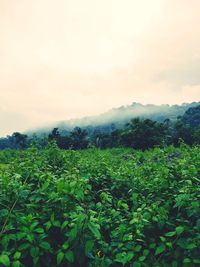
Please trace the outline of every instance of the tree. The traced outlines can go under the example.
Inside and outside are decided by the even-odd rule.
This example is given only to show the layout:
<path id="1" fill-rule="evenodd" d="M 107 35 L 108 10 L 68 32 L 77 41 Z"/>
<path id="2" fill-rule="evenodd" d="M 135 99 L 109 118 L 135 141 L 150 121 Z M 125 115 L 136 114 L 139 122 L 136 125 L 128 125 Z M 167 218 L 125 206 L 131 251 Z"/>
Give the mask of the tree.
<path id="1" fill-rule="evenodd" d="M 195 130 L 193 135 L 194 141 L 196 144 L 200 144 L 200 125 L 197 129 L 196 127 L 196 130 Z"/>
<path id="2" fill-rule="evenodd" d="M 58 128 L 54 128 L 50 134 L 49 133 L 49 137 L 48 135 L 49 140 L 53 140 L 57 141 L 58 140 L 60 136 L 59 129 Z"/>
<path id="3" fill-rule="evenodd" d="M 111 147 L 111 138 L 110 134 L 104 133 L 98 132 L 100 133 L 96 133 L 93 137 L 94 143 L 96 147 L 103 149 L 110 147 Z"/>
<path id="4" fill-rule="evenodd" d="M 122 132 L 122 143 L 127 146 L 136 149 L 140 149 L 144 150 L 150 148 L 151 148 L 157 145 L 161 145 L 165 140 L 165 134 L 166 128 L 164 124 L 153 121 L 149 119 L 142 120 L 138 118 L 134 119 L 133 119 L 127 124 L 127 128 Z"/>
<path id="5" fill-rule="evenodd" d="M 192 128 L 197 128 L 200 124 L 200 105 L 198 105 L 198 106 L 190 108 L 186 111 L 181 120 L 182 120 L 182 122 L 186 125 L 187 125 Z"/>
<path id="6" fill-rule="evenodd" d="M 88 147 L 89 140 L 88 139 L 87 131 L 83 129 L 82 129 L 79 127 L 75 127 L 73 131 L 72 131 L 70 135 L 72 143 L 73 150 L 74 149 L 84 149 Z"/>
<path id="7" fill-rule="evenodd" d="M 183 140 L 186 144 L 191 145 L 193 144 L 193 139 L 192 128 L 185 124 L 182 120 L 182 118 L 178 118 L 174 126 L 174 130 L 173 134 L 172 141 L 175 146 L 179 146 L 180 139 L 181 140 Z"/>
<path id="8" fill-rule="evenodd" d="M 27 135 L 22 134 L 18 132 L 14 132 L 16 133 L 13 133 L 11 137 L 12 141 L 16 146 L 16 148 L 23 149 L 25 149 L 27 146 Z"/>
<path id="9" fill-rule="evenodd" d="M 68 136 L 60 136 L 57 141 L 57 144 L 59 148 L 64 149 L 71 149 L 72 147 L 72 139 Z"/>
<path id="10" fill-rule="evenodd" d="M 121 145 L 121 138 L 122 130 L 117 129 L 111 132 L 110 140 L 111 138 L 110 144 L 111 142 L 111 147 L 117 147 Z"/>

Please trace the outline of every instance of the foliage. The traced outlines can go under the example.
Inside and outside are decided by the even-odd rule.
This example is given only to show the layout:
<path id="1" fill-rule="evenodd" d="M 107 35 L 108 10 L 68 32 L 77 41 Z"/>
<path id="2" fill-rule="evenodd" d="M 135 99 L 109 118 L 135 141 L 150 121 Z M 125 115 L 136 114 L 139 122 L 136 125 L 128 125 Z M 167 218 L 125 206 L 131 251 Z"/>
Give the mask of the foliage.
<path id="1" fill-rule="evenodd" d="M 197 105 L 199 106 L 189 108 L 185 113 L 182 118 L 183 123 L 190 126 L 191 128 L 195 128 L 199 126 L 200 124 L 200 105 Z"/>
<path id="2" fill-rule="evenodd" d="M 129 124 L 127 125 L 127 129 L 124 130 L 122 134 L 122 140 L 125 145 L 132 148 L 145 150 L 146 149 L 151 148 L 157 145 L 161 145 L 164 141 L 165 137 L 165 125 L 161 123 L 158 123 L 149 119 L 141 120 L 138 118 L 131 120 Z"/>
<path id="3" fill-rule="evenodd" d="M 127 108 L 122 107 L 117 111 L 118 117 L 117 115 L 118 122 L 107 124 L 97 120 L 94 124 L 88 125 L 83 128 L 78 127 L 72 128 L 70 131 L 66 126 L 65 130 L 63 124 L 58 128 L 54 128 L 48 135 L 38 136 L 34 135 L 28 137 L 20 133 L 15 133 L 11 136 L 7 136 L 6 138 L 0 138 L 0 149 L 23 149 L 29 147 L 31 143 L 36 143 L 38 148 L 43 148 L 47 146 L 47 139 L 51 141 L 55 140 L 59 148 L 64 149 L 72 149 L 79 150 L 94 147 L 102 149 L 125 146 L 143 150 L 151 148 L 155 146 L 172 145 L 179 146 L 180 139 L 189 145 L 196 144 L 200 144 L 199 137 L 198 128 L 200 125 L 200 108 L 199 103 L 184 104 L 180 106 L 175 105 L 170 107 L 169 105 L 158 106 L 150 105 L 145 106 L 135 103 L 128 110 L 129 115 L 126 119 L 121 121 L 121 117 L 124 111 L 126 115 Z M 151 111 L 149 115 L 145 116 L 147 110 Z M 179 115 L 184 113 L 186 111 L 182 117 L 177 117 L 174 115 Z M 134 112 L 141 116 L 135 118 Z M 138 109 L 144 113 L 137 112 Z M 180 111 L 177 113 L 177 108 Z"/>
<path id="4" fill-rule="evenodd" d="M 10 137 L 9 135 L 7 138 L 0 138 L 0 149 L 10 148 L 13 149 L 23 149 L 27 147 L 27 135 L 22 134 L 18 132 L 13 133 Z"/>
<path id="5" fill-rule="evenodd" d="M 83 129 L 82 129 L 79 127 L 75 127 L 73 131 L 72 131 L 70 135 L 72 140 L 72 145 L 73 149 L 83 149 L 87 148 L 88 144 L 87 135 L 87 131 Z"/>
<path id="6" fill-rule="evenodd" d="M 193 137 L 196 144 L 200 144 L 200 126 L 196 128 L 193 134 Z"/>
<path id="7" fill-rule="evenodd" d="M 194 131 L 190 127 L 183 123 L 182 118 L 179 118 L 175 124 L 174 127 L 174 133 L 172 137 L 172 141 L 175 146 L 178 146 L 181 138 L 186 144 L 191 145 L 192 145 L 194 141 L 193 138 Z"/>
<path id="8" fill-rule="evenodd" d="M 25 149 L 33 143 L 38 145 L 36 146 L 41 149 L 47 146 L 47 140 L 56 142 L 57 146 L 62 149 L 70 149 L 79 150 L 94 147 L 102 149 L 124 146 L 143 150 L 155 147 L 155 146 L 172 145 L 179 146 L 181 140 L 189 145 L 200 144 L 198 128 L 200 125 L 200 106 L 199 106 L 189 108 L 182 117 L 178 117 L 177 119 L 172 121 L 169 119 L 165 118 L 162 123 L 155 120 L 140 118 L 131 119 L 126 125 L 121 125 L 117 128 L 116 124 L 112 123 L 110 125 L 98 126 L 88 126 L 85 128 L 75 127 L 72 131 L 63 130 L 63 125 L 60 129 L 54 128 L 48 136 L 42 136 L 38 137 L 34 135 L 28 138 L 27 136 L 20 133 L 14 133 L 13 135 L 6 138 L 0 138 L 0 149 L 4 149 L 8 148 L 13 149 Z M 183 105 L 182 108 L 185 109 L 187 105 Z M 147 108 L 152 108 L 150 104 Z"/>
<path id="9" fill-rule="evenodd" d="M 184 122 L 184 117 L 179 117 L 174 124 L 168 119 L 161 123 L 147 119 L 143 119 L 137 118 L 133 119 L 122 129 L 117 129 L 113 130 L 110 134 L 102 132 L 98 130 L 95 131 L 92 136 L 88 136 L 86 130 L 77 127 L 67 136 L 62 136 L 59 131 L 58 128 L 54 128 L 52 132 L 49 136 L 49 140 L 55 140 L 59 148 L 64 149 L 73 149 L 77 150 L 84 149 L 88 147 L 94 147 L 102 149 L 110 148 L 115 147 L 120 147 L 124 146 L 143 150 L 155 147 L 156 146 L 160 146 L 160 147 L 172 144 L 179 147 L 180 142 L 184 141 L 187 145 L 200 144 L 199 134 L 198 127 L 194 129 Z"/>
<path id="10" fill-rule="evenodd" d="M 58 149 L 54 143 L 43 150 L 39 150 L 33 146 L 25 151 L 17 151 L 14 156 L 5 150 L 0 153 L 0 163 L 9 163 L 8 167 L 4 169 L 0 173 L 0 266 L 24 267 L 29 266 L 40 267 L 68 266 L 109 267 L 137 267 L 166 266 L 183 267 L 200 265 L 200 147 L 192 147 L 182 144 L 180 148 L 168 147 L 163 149 L 157 148 L 145 152 L 122 148 L 105 150 L 92 149 L 80 151 L 66 151 Z"/>

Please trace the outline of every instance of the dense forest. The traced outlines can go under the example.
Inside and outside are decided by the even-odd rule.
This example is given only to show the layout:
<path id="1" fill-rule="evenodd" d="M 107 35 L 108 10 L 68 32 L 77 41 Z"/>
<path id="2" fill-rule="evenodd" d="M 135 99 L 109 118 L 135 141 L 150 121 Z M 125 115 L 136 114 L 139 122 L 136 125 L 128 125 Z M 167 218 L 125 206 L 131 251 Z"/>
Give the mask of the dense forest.
<path id="1" fill-rule="evenodd" d="M 71 149 L 76 150 L 94 147 L 104 149 L 104 148 L 123 147 L 130 147 L 136 149 L 141 149 L 143 150 L 157 146 L 162 146 L 173 145 L 178 146 L 182 140 L 184 142 L 189 145 L 200 143 L 200 105 L 187 109 L 183 116 L 178 116 L 176 120 L 167 118 L 162 122 L 157 121 L 147 118 L 133 118 L 122 127 L 116 128 L 117 126 L 113 123 L 106 126 L 105 125 L 82 127 L 84 128 L 76 127 L 70 131 L 64 131 L 63 128 L 55 128 L 48 134 L 40 135 L 28 135 L 16 132 L 9 136 L 0 139 L 0 149 L 24 149 L 30 146 L 31 143 L 37 143 L 40 148 L 44 148 L 48 143 L 48 141 L 55 141 L 60 149 Z"/>

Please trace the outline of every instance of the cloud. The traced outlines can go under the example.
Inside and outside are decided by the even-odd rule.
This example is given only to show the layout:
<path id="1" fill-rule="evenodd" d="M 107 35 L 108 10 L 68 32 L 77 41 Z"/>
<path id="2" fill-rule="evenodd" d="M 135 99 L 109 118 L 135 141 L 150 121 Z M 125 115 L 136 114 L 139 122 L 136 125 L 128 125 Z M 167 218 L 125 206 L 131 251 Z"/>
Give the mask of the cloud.
<path id="1" fill-rule="evenodd" d="M 0 109 L 0 123 L 1 121 L 0 130 L 1 130 L 0 132 L 1 136 L 6 136 L 7 134 L 11 134 L 15 131 L 19 131 L 26 130 L 30 127 L 32 127 L 32 121 L 28 121 L 30 120 L 23 114 L 22 114 L 15 112 L 3 111 L 5 110 Z"/>
<path id="2" fill-rule="evenodd" d="M 196 59 L 187 61 L 187 60 L 181 64 L 180 63 L 176 66 L 171 69 L 170 68 L 165 70 L 161 72 L 156 76 L 155 81 L 162 81 L 160 80 L 168 81 L 175 86 L 180 89 L 182 87 L 180 86 L 191 85 L 199 85 L 200 83 L 200 74 L 199 76 L 200 70 L 200 58 L 198 59 Z"/>
<path id="3" fill-rule="evenodd" d="M 0 134 L 16 130 L 17 120 L 20 130 L 47 122 L 90 115 L 95 115 L 117 106 L 137 101 L 144 103 L 180 103 L 200 100 L 199 80 L 200 58 L 200 18 L 199 14 L 200 4 L 199 0 L 154 0 L 150 1 L 120 0 L 61 0 L 57 1 L 51 0 L 22 0 L 18 1 L 10 0 L 0 2 L 0 22 L 2 26 L 0 30 L 0 99 L 4 109 L 3 118 L 12 117 L 14 123 L 8 126 L 4 119 L 0 126 Z M 14 114 L 21 114 L 21 119 Z"/>

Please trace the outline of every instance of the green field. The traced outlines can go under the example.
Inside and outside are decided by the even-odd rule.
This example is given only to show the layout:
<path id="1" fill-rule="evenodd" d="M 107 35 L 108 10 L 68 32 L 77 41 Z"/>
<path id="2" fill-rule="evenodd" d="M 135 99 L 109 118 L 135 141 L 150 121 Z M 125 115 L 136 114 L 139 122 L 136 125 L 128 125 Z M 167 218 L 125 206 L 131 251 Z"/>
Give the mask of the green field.
<path id="1" fill-rule="evenodd" d="M 94 149 L 79 151 L 61 151 L 53 145 L 44 150 L 33 148 L 23 151 L 10 152 L 0 151 L 0 266 L 9 266 L 14 267 L 27 266 L 50 267 L 59 266 L 102 267 L 113 266 L 148 267 L 153 266 L 168 267 L 185 266 L 200 266 L 200 148 L 183 145 L 179 148 L 169 147 L 163 149 L 157 148 L 144 152 L 127 149 L 119 149 L 100 150 Z"/>

